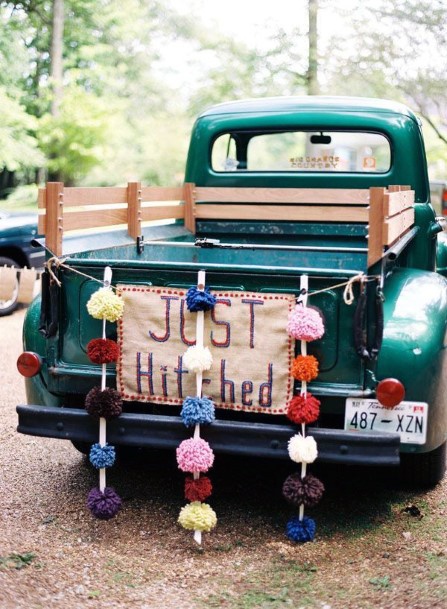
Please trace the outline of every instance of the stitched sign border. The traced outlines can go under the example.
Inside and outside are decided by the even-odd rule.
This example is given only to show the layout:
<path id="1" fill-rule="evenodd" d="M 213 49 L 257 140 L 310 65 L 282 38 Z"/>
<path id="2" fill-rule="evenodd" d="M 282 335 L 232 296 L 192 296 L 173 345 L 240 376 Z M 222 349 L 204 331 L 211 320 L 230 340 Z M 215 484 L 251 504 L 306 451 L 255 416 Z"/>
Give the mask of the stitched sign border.
<path id="1" fill-rule="evenodd" d="M 203 375 L 203 394 L 212 398 L 218 408 L 275 414 L 284 414 L 293 391 L 290 369 L 294 353 L 294 343 L 285 330 L 289 313 L 296 303 L 293 294 L 280 294 L 226 291 L 212 291 L 218 300 L 214 309 L 205 313 L 205 342 L 213 356 L 213 367 Z M 150 402 L 169 405 L 181 405 L 186 396 L 196 394 L 195 375 L 185 369 L 182 359 L 187 348 L 195 344 L 195 314 L 188 311 L 186 305 L 186 290 L 151 286 L 118 285 L 119 293 L 124 300 L 124 316 L 118 323 L 118 339 L 120 346 L 120 356 L 117 366 L 118 388 L 124 400 Z"/>

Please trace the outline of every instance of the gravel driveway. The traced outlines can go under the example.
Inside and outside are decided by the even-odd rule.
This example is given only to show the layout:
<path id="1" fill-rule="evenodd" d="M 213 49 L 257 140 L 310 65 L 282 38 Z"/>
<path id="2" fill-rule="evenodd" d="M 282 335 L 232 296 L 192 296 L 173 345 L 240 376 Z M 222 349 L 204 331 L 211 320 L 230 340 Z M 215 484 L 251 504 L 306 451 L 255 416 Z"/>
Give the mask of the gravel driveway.
<path id="1" fill-rule="evenodd" d="M 445 608 L 447 593 L 447 482 L 429 492 L 417 494 L 397 489 L 393 473 L 324 467 L 317 473 L 328 487 L 322 503 L 311 512 L 318 525 L 316 542 L 299 546 L 289 543 L 283 533 L 284 525 L 293 512 L 282 499 L 280 489 L 290 463 L 241 462 L 218 456 L 210 474 L 216 491 L 209 501 L 218 514 L 218 527 L 204 538 L 203 550 L 198 550 L 189 534 L 175 523 L 182 503 L 183 476 L 176 469 L 174 455 L 147 454 L 136 464 L 121 463 L 111 469 L 108 480 L 124 499 L 123 510 L 110 522 L 94 520 L 85 506 L 86 494 L 96 483 L 96 474 L 70 443 L 16 434 L 15 404 L 25 402 L 23 383 L 14 366 L 21 349 L 21 328 L 25 311 L 21 310 L 0 321 L 2 375 L 0 415 L 0 609 L 39 608 L 64 609 L 87 608 L 179 609 L 221 607 L 246 609 L 282 607 L 332 609 L 404 608 L 417 609 Z"/>

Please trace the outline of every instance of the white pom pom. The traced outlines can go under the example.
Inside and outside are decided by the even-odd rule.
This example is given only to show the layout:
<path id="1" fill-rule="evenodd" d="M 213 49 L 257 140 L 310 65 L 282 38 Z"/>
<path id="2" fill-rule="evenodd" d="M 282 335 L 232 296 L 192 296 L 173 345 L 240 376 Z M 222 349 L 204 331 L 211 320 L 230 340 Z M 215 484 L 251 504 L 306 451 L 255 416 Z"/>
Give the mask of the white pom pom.
<path id="1" fill-rule="evenodd" d="M 211 353 L 208 347 L 201 347 L 196 345 L 188 348 L 183 357 L 183 362 L 186 368 L 190 371 L 196 373 L 196 374 L 210 369 L 213 361 Z"/>
<path id="2" fill-rule="evenodd" d="M 295 462 L 308 464 L 314 462 L 318 455 L 316 440 L 311 436 L 304 437 L 300 434 L 297 434 L 291 438 L 288 443 L 288 449 L 290 458 Z"/>

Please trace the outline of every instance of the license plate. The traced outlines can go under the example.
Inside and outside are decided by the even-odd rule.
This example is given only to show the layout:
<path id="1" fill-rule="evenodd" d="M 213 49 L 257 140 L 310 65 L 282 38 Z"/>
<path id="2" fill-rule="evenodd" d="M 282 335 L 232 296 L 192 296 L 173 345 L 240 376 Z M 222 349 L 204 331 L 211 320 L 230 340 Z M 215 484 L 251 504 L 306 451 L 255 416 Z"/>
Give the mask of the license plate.
<path id="1" fill-rule="evenodd" d="M 399 434 L 402 443 L 424 444 L 426 440 L 428 413 L 428 403 L 404 401 L 392 409 L 385 408 L 376 400 L 352 398 L 347 398 L 346 403 L 344 429 L 349 431 L 364 432 L 381 432 Z"/>

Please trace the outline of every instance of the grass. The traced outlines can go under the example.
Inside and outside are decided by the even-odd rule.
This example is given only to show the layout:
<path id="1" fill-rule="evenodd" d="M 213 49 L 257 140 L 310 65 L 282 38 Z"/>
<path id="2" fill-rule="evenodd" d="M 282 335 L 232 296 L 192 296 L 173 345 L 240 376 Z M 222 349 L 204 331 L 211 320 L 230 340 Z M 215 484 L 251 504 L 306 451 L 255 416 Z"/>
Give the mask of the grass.
<path id="1" fill-rule="evenodd" d="M 258 571 L 244 578 L 242 589 L 239 594 L 227 589 L 221 594 L 213 594 L 206 597 L 202 602 L 204 607 L 211 609 L 219 607 L 227 607 L 233 609 L 275 609 L 288 606 L 293 607 L 314 607 L 314 602 L 309 596 L 312 591 L 314 577 L 318 570 L 316 566 L 308 562 L 299 563 L 292 561 L 285 561 L 275 560 L 267 569 Z"/>
<path id="2" fill-rule="evenodd" d="M 25 553 L 12 553 L 4 557 L 0 556 L 0 568 L 14 569 L 19 570 L 30 566 L 36 557 L 34 553 L 29 552 Z"/>

